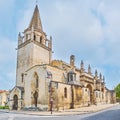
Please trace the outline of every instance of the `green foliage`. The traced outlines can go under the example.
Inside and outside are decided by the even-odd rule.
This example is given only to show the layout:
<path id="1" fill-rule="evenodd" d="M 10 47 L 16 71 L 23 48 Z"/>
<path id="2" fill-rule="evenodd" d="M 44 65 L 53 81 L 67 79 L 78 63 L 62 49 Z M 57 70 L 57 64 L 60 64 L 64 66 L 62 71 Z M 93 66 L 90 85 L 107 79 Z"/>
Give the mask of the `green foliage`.
<path id="1" fill-rule="evenodd" d="M 119 84 L 115 87 L 116 97 L 119 98 L 120 98 L 120 84 Z"/>
<path id="2" fill-rule="evenodd" d="M 9 109 L 9 106 L 0 106 L 0 109 Z"/>

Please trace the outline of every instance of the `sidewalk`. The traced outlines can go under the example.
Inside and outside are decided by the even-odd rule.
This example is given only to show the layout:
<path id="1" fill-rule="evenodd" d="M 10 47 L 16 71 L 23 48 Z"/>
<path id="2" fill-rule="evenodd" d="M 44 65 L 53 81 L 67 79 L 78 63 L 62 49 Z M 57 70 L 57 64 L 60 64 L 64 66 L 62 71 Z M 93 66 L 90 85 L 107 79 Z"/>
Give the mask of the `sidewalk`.
<path id="1" fill-rule="evenodd" d="M 114 106 L 118 105 L 118 103 L 114 104 L 108 104 L 96 105 L 92 105 L 88 107 L 84 107 L 73 109 L 66 110 L 62 111 L 63 110 L 56 112 L 58 111 L 53 111 L 52 115 L 53 115 L 54 116 L 58 116 L 71 115 L 75 115 L 82 114 L 91 113 L 103 110 Z M 42 112 L 38 111 L 37 112 L 35 111 L 14 111 L 4 110 L 0 110 L 0 112 L 4 112 L 13 113 L 20 114 L 33 115 L 48 116 L 50 116 L 51 114 L 51 112 L 49 111 L 43 111 L 45 112 L 41 111 Z"/>

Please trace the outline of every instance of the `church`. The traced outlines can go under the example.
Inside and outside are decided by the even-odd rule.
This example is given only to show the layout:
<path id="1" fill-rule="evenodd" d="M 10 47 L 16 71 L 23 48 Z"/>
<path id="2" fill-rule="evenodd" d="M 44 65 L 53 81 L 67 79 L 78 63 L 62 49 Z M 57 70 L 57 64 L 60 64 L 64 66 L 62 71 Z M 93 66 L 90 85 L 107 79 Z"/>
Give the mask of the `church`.
<path id="1" fill-rule="evenodd" d="M 52 57 L 52 37 L 48 38 L 46 34 L 43 30 L 42 24 L 39 12 L 38 5 L 36 5 L 34 11 L 32 18 L 28 27 L 24 31 L 22 36 L 20 32 L 18 36 L 17 56 L 16 79 L 16 86 L 10 91 L 9 100 L 9 106 L 11 110 L 19 110 L 27 108 L 38 108 L 41 110 L 51 110 L 51 106 L 53 110 L 61 110 L 81 107 L 84 106 L 88 106 L 94 104 L 110 103 L 110 99 L 109 90 L 106 88 L 105 83 L 105 79 L 103 75 L 100 73 L 99 75 L 97 70 L 95 70 L 94 76 L 91 72 L 91 68 L 90 64 L 87 71 L 85 71 L 84 67 L 84 63 L 82 60 L 78 69 L 75 65 L 75 56 L 73 55 L 70 56 L 70 61 L 71 62 L 67 63 L 61 60 L 53 60 Z"/>

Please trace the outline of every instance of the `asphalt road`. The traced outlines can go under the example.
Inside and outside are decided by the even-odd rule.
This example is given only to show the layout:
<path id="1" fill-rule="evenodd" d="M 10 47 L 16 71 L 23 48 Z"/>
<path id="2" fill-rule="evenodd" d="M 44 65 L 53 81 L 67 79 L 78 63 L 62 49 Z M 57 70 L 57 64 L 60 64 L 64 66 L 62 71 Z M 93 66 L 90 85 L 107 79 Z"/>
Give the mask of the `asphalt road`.
<path id="1" fill-rule="evenodd" d="M 0 112 L 0 120 L 120 120 L 120 105 L 116 106 L 115 106 L 106 110 L 104 110 L 100 112 L 88 114 L 81 115 L 77 115 L 61 116 L 42 116 L 30 115 L 18 114 L 8 113 Z"/>
<path id="2" fill-rule="evenodd" d="M 120 105 L 116 105 L 118 106 L 115 106 L 109 109 L 101 111 L 101 112 L 94 113 L 84 116 L 82 117 L 84 118 L 79 120 L 120 120 Z"/>

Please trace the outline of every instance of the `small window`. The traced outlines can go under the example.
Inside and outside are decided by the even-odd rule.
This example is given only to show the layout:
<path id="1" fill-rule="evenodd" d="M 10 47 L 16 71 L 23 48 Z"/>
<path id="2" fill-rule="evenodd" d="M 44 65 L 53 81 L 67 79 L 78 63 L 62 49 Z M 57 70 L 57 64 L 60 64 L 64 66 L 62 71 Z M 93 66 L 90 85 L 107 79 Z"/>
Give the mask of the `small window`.
<path id="1" fill-rule="evenodd" d="M 67 88 L 65 86 L 64 91 L 64 98 L 67 98 Z"/>
<path id="2" fill-rule="evenodd" d="M 23 99 L 23 96 L 24 92 L 22 90 L 21 95 L 21 99 Z"/>
<path id="3" fill-rule="evenodd" d="M 21 80 L 23 84 L 24 77 L 24 74 L 22 72 L 21 76 L 22 80 Z"/>
<path id="4" fill-rule="evenodd" d="M 28 34 L 26 34 L 26 40 L 28 40 Z"/>
<path id="5" fill-rule="evenodd" d="M 40 42 L 42 45 L 42 35 L 40 38 Z"/>
<path id="6" fill-rule="evenodd" d="M 98 92 L 96 92 L 96 98 L 98 98 Z"/>
<path id="7" fill-rule="evenodd" d="M 34 34 L 34 40 L 36 40 L 36 36 Z"/>
<path id="8" fill-rule="evenodd" d="M 73 81 L 73 74 L 70 74 L 70 81 Z"/>

